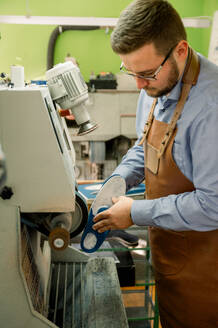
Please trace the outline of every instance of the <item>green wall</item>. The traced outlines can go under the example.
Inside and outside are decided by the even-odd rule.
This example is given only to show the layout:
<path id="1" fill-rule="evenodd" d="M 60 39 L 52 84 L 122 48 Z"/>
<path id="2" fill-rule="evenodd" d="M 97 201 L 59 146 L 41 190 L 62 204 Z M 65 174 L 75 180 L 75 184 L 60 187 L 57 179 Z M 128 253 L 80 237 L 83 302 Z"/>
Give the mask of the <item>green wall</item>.
<path id="1" fill-rule="evenodd" d="M 10 73 L 10 65 L 15 64 L 19 64 L 25 66 L 25 76 L 27 80 L 38 78 L 43 78 L 46 70 L 47 50 L 50 35 L 56 26 L 15 25 L 1 24 L 0 29 L 2 39 L 0 42 L 0 72 Z M 58 37 L 55 49 L 55 63 L 62 62 L 69 51 L 78 61 L 83 75 L 87 81 L 92 70 L 96 73 L 103 71 L 110 71 L 114 73 L 118 72 L 120 60 L 112 51 L 110 47 L 110 32 L 105 34 L 105 30 L 96 30 L 94 31 L 68 31 L 63 33 Z M 82 0 L 78 1 L 74 0 L 28 0 L 0 0 L 0 15 L 24 15 L 29 14 L 35 16 L 78 16 L 111 17 L 119 17 L 120 13 L 132 0 Z M 213 16 L 214 11 L 218 9 L 218 0 L 171 0 L 171 2 L 178 11 L 182 17 L 205 16 Z M 188 28 L 187 30 L 189 43 L 198 51 L 207 56 L 210 34 L 210 29 L 198 29 Z"/>

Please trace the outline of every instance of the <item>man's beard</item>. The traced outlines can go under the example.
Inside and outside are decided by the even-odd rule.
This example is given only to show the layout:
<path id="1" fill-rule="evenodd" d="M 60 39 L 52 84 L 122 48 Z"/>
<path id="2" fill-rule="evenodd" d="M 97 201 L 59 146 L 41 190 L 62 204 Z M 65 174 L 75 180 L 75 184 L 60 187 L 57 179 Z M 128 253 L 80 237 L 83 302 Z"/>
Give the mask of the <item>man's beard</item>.
<path id="1" fill-rule="evenodd" d="M 179 72 L 177 64 L 174 58 L 170 58 L 169 60 L 171 64 L 171 68 L 169 74 L 168 80 L 167 81 L 167 85 L 162 89 L 158 89 L 154 87 L 145 87 L 144 89 L 148 95 L 148 96 L 155 97 L 160 97 L 169 93 L 174 87 L 177 83 L 179 78 Z"/>

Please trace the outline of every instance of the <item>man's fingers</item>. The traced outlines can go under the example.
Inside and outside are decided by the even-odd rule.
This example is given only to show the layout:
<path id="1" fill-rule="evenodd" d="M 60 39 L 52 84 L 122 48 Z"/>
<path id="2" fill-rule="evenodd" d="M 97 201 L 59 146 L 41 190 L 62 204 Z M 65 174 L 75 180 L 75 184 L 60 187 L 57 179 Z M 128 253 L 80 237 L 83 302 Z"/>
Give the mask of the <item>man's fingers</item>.
<path id="1" fill-rule="evenodd" d="M 107 217 L 107 211 L 104 211 L 96 215 L 94 219 L 93 218 L 93 222 L 97 222 Z"/>
<path id="2" fill-rule="evenodd" d="M 112 197 L 112 203 L 114 204 L 118 202 L 119 201 L 119 197 Z"/>
<path id="3" fill-rule="evenodd" d="M 111 228 L 109 223 L 108 220 L 102 220 L 93 225 L 93 229 L 96 230 L 100 233 L 106 231 L 111 229 L 109 228 Z"/>

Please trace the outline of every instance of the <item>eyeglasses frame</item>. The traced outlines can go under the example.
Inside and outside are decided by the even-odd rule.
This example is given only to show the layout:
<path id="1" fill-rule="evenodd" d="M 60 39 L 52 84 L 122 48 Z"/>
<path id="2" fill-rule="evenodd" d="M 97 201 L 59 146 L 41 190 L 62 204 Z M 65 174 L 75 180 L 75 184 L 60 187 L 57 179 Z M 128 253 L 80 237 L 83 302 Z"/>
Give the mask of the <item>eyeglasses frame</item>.
<path id="1" fill-rule="evenodd" d="M 156 70 L 152 76 L 145 76 L 137 74 L 127 71 L 123 70 L 125 69 L 124 66 L 123 61 L 120 66 L 120 70 L 121 72 L 134 77 L 137 78 L 138 78 L 151 81 L 155 81 L 157 80 L 157 76 L 160 72 L 166 61 L 167 61 L 175 47 L 176 46 L 172 47 L 160 65 Z"/>

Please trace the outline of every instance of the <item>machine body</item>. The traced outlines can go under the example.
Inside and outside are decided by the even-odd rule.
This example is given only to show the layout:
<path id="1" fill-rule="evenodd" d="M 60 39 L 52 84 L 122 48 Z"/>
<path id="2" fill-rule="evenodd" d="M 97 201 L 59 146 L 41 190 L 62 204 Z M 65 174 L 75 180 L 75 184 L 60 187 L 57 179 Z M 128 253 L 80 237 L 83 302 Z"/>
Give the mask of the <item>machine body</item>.
<path id="1" fill-rule="evenodd" d="M 76 189 L 74 172 L 75 156 L 73 145 L 70 139 L 64 118 L 60 116 L 57 108 L 52 99 L 48 88 L 27 86 L 22 88 L 1 88 L 0 93 L 0 138 L 6 161 L 7 169 L 7 178 L 5 186 L 11 190 L 7 198 L 0 197 L 0 266 L 5 269 L 1 272 L 0 293 L 0 316 L 2 325 L 13 328 L 44 328 L 49 327 L 58 328 L 127 327 L 128 325 L 124 308 L 121 299 L 118 279 L 114 262 L 110 259 L 91 258 L 68 245 L 72 236 L 81 232 L 87 220 L 87 209 L 86 204 Z M 116 309 L 118 320 L 114 321 L 114 313 Z"/>
<path id="2" fill-rule="evenodd" d="M 1 147 L 1 143 L 0 146 L 0 193 L 5 183 L 6 177 L 6 172 L 5 159 L 4 154 Z"/>

